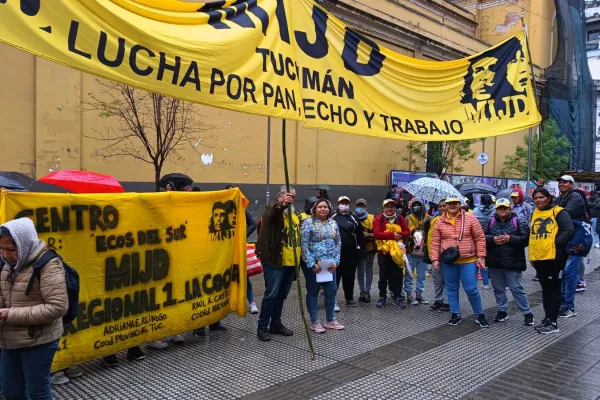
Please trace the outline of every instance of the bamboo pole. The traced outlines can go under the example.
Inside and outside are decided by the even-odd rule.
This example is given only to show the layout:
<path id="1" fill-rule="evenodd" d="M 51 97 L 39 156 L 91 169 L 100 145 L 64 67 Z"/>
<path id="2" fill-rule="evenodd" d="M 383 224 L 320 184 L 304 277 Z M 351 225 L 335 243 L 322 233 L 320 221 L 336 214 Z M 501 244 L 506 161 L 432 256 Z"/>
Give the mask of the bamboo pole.
<path id="1" fill-rule="evenodd" d="M 305 314 L 305 310 L 302 298 L 302 290 L 300 280 L 301 275 L 298 257 L 296 251 L 298 245 L 296 242 L 296 235 L 293 231 L 293 224 L 292 211 L 291 207 L 287 207 L 288 229 L 288 233 L 294 256 L 295 268 L 297 279 L 298 302 L 301 316 L 308 342 L 311 355 L 311 360 L 315 360 L 315 353 L 309 328 Z M 282 119 L 282 145 L 283 159 L 285 178 L 286 190 L 289 194 L 290 190 L 286 145 L 286 120 Z"/>

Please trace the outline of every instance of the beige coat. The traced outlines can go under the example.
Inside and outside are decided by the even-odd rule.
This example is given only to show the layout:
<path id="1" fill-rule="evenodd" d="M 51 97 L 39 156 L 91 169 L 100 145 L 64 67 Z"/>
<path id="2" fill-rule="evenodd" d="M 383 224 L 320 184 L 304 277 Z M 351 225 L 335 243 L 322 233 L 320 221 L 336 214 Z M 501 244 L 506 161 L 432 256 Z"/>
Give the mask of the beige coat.
<path id="1" fill-rule="evenodd" d="M 49 343 L 58 339 L 63 333 L 62 317 L 67 313 L 68 303 L 64 268 L 60 259 L 53 259 L 41 269 L 40 279 L 35 279 L 29 296 L 24 295 L 33 272 L 33 268 L 29 266 L 24 267 L 16 277 L 12 286 L 8 279 L 11 267 L 7 264 L 2 268 L 0 275 L 0 308 L 10 308 L 7 320 L 0 323 L 0 349 L 13 349 L 29 347 Z M 45 242 L 40 241 L 33 251 L 26 265 L 30 264 L 41 256 L 48 249 Z"/>

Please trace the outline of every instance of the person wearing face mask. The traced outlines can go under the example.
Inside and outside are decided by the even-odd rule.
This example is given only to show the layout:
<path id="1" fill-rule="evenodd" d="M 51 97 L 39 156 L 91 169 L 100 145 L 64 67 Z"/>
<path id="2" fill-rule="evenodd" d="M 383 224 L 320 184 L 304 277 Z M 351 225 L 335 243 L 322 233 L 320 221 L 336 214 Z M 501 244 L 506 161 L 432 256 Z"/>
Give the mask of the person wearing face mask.
<path id="1" fill-rule="evenodd" d="M 432 270 L 432 274 L 434 285 L 434 293 L 435 295 L 434 302 L 430 307 L 430 311 L 446 312 L 450 311 L 450 307 L 448 303 L 448 298 L 447 291 L 443 274 L 440 270 L 436 270 Z M 441 200 L 438 205 L 436 214 L 430 221 L 425 223 L 425 228 L 427 240 L 427 257 L 431 264 L 430 254 L 430 250 L 432 246 L 432 234 L 436 224 L 439 220 L 447 211 L 445 200 Z"/>
<path id="2" fill-rule="evenodd" d="M 379 299 L 376 305 L 377 309 L 386 306 L 387 289 L 388 283 L 394 299 L 393 304 L 401 309 L 405 309 L 406 305 L 404 297 L 402 293 L 403 273 L 403 268 L 395 263 L 391 255 L 387 254 L 380 250 L 378 253 L 379 277 L 378 287 L 379 289 Z M 396 210 L 396 202 L 392 199 L 387 199 L 383 201 L 383 213 L 376 217 L 373 224 L 373 235 L 377 241 L 386 241 L 388 240 L 401 241 L 409 237 L 409 229 L 404 217 L 397 215 Z M 396 225 L 400 227 L 399 232 L 391 232 L 386 229 L 388 224 Z"/>
<path id="3" fill-rule="evenodd" d="M 336 271 L 336 279 L 338 288 L 341 281 L 343 280 L 342 284 L 346 301 L 347 307 L 357 307 L 357 303 L 353 300 L 354 284 L 357 264 L 365 247 L 365 242 L 361 223 L 357 217 L 350 212 L 350 199 L 346 196 L 341 196 L 338 200 L 338 207 L 337 212 L 331 217 L 338 225 L 341 238 L 341 255 L 339 267 Z"/>
<path id="4" fill-rule="evenodd" d="M 369 303 L 371 300 L 370 293 L 373 277 L 373 269 L 374 259 L 376 252 L 376 245 L 373 230 L 374 215 L 367 212 L 367 201 L 364 199 L 357 199 L 354 214 L 359 220 L 361 223 L 365 240 L 365 250 L 360 258 L 357 270 L 358 274 L 357 278 L 360 290 L 359 302 Z"/>
<path id="5" fill-rule="evenodd" d="M 423 293 L 425 285 L 425 278 L 427 270 L 427 265 L 423 260 L 423 255 L 417 255 L 418 251 L 414 248 L 420 244 L 415 244 L 413 236 L 419 230 L 424 232 L 425 222 L 429 220 L 429 216 L 426 214 L 423 200 L 419 197 L 414 197 L 409 204 L 410 215 L 407 218 L 410 234 L 409 242 L 408 251 L 408 260 L 412 269 L 417 271 L 417 281 L 414 298 L 412 297 L 413 281 L 413 277 L 412 273 L 407 272 L 405 276 L 404 285 L 404 290 L 406 294 L 406 303 L 414 305 L 430 303 L 423 298 Z"/>

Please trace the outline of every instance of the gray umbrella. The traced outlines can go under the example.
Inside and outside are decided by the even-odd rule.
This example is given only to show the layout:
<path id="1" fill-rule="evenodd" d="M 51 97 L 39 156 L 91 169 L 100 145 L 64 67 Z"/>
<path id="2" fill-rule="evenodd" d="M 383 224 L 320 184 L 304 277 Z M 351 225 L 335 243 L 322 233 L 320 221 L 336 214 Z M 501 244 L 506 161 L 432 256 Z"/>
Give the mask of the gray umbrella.
<path id="1" fill-rule="evenodd" d="M 482 183 L 466 183 L 456 187 L 462 195 L 473 194 L 495 194 L 497 191 L 497 189 L 489 185 Z"/>

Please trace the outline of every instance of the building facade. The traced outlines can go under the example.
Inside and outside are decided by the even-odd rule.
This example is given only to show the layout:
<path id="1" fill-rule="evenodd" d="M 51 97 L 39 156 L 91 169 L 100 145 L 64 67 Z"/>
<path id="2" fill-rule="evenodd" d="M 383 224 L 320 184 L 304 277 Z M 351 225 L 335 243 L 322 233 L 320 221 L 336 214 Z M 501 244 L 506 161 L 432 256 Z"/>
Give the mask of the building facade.
<path id="1" fill-rule="evenodd" d="M 600 93 L 600 1 L 588 1 L 586 4 L 586 45 L 588 64 L 598 92 Z M 600 140 L 600 114 L 600 94 L 597 99 L 596 132 L 596 155 L 595 172 L 600 172 Z"/>
<path id="2" fill-rule="evenodd" d="M 152 183 L 154 177 L 153 166 L 125 157 L 102 158 L 99 154 L 103 143 L 91 137 L 93 132 L 116 128 L 115 121 L 104 118 L 96 112 L 86 111 L 85 105 L 93 94 L 102 90 L 95 77 L 45 60 L 0 43 L 0 88 L 0 145 L 7 151 L 0 161 L 0 170 L 19 171 L 38 178 L 56 169 L 83 169 L 113 175 L 122 182 Z M 344 22 L 382 45 L 408 56 L 431 60 L 448 60 L 464 57 L 481 51 L 522 30 L 521 16 L 528 27 L 531 51 L 537 80 L 542 81 L 543 69 L 551 64 L 554 50 L 554 5 L 550 0 L 319 0 L 321 4 Z M 199 111 L 208 130 L 198 135 L 195 148 L 181 153 L 177 160 L 171 160 L 162 172 L 181 172 L 189 174 L 198 183 L 216 184 L 224 182 L 263 186 L 267 179 L 267 140 L 270 131 L 270 182 L 276 184 L 284 181 L 281 152 L 281 121 L 260 116 L 249 115 L 200 105 Z M 299 123 L 287 121 L 290 180 L 296 185 L 326 184 L 359 187 L 387 184 L 390 170 L 414 169 L 406 159 L 406 142 L 349 135 L 323 130 L 307 130 Z M 491 176 L 499 175 L 506 155 L 514 152 L 515 145 L 522 144 L 527 131 L 485 140 L 485 151 L 490 157 L 483 174 Z M 463 166 L 465 174 L 481 174 L 481 167 L 474 158 Z M 481 152 L 482 144 L 474 145 L 475 154 Z"/>

